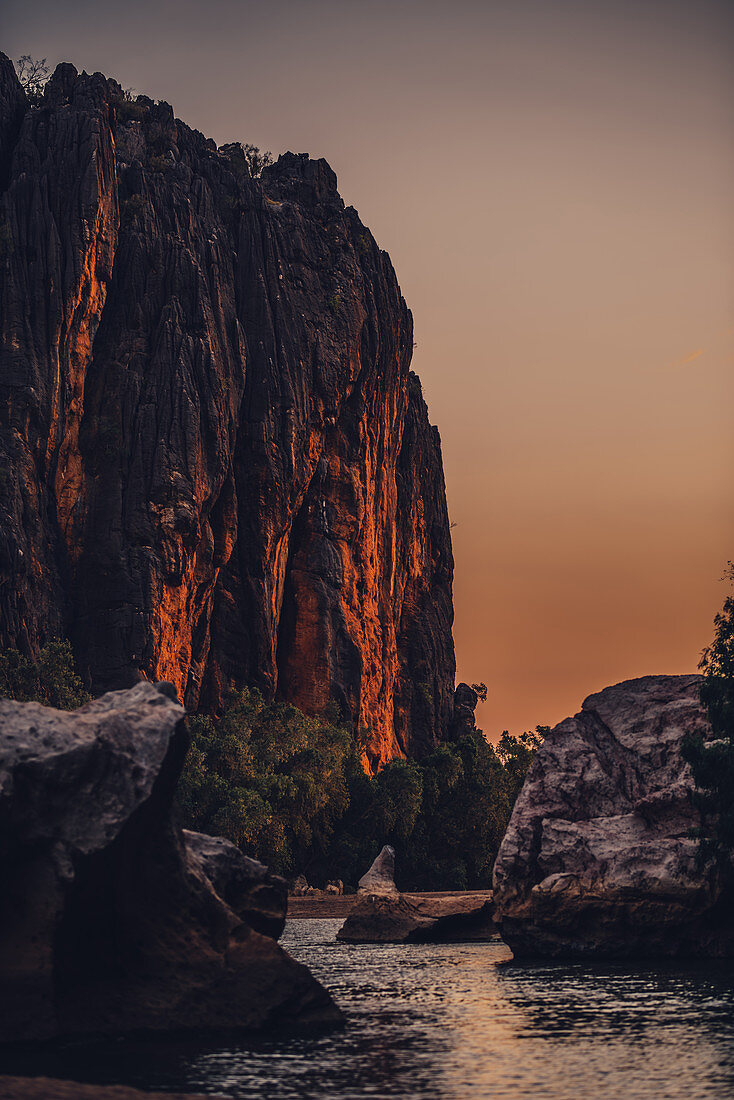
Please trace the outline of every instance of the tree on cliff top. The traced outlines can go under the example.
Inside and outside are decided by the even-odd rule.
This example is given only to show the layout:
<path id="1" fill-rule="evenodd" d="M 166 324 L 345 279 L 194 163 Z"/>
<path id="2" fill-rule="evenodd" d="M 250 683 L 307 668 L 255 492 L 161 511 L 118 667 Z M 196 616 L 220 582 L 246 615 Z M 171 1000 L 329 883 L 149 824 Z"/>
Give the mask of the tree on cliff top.
<path id="1" fill-rule="evenodd" d="M 30 103 L 34 106 L 41 100 L 45 86 L 50 76 L 50 72 L 45 58 L 36 60 L 27 54 L 21 56 L 16 63 L 16 69 L 20 83 L 23 88 Z"/>
<path id="2" fill-rule="evenodd" d="M 721 612 L 715 616 L 713 641 L 703 652 L 699 667 L 704 674 L 700 693 L 701 701 L 707 712 L 716 739 L 705 743 L 702 737 L 686 737 L 681 753 L 691 766 L 696 787 L 694 800 L 701 814 L 702 823 L 698 833 L 701 839 L 701 857 L 712 858 L 720 873 L 730 882 L 734 879 L 734 596 L 729 595 L 725 601 Z M 725 576 L 734 583 L 734 566 L 730 561 Z"/>

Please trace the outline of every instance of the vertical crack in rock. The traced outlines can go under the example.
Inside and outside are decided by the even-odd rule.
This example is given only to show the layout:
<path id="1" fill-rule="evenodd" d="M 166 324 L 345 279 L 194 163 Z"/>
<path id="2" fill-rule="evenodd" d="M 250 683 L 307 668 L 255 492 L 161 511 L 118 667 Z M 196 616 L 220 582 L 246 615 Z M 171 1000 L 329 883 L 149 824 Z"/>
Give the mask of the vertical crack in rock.
<path id="1" fill-rule="evenodd" d="M 407 751 L 424 752 L 444 735 L 451 716 L 455 666 L 451 633 L 453 565 L 439 442 L 411 367 L 413 324 L 388 256 L 337 193 L 336 177 L 325 161 L 289 153 L 252 180 L 235 145 L 221 148 L 175 118 L 169 104 L 126 99 L 116 82 L 59 65 L 39 107 L 28 107 L 10 62 L 0 55 L 0 356 L 0 644 L 34 654 L 50 634 L 69 633 L 85 680 L 94 692 L 130 686 L 142 678 L 171 681 L 188 706 L 218 710 L 234 685 L 248 682 L 314 713 L 335 699 L 353 723 L 370 731 L 365 761 L 372 768 Z"/>

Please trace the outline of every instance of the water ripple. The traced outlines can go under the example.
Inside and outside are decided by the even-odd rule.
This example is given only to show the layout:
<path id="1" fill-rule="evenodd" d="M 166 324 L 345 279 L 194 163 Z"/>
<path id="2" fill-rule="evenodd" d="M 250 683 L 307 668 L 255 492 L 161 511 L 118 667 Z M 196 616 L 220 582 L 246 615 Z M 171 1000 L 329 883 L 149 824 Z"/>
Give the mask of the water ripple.
<path id="1" fill-rule="evenodd" d="M 176 1089 L 280 1100 L 379 1098 L 426 1100 L 522 1100 L 585 1100 L 734 1100 L 734 989 L 731 970 L 719 967 L 689 969 L 547 964 L 530 968 L 513 965 L 503 943 L 405 946 L 336 944 L 334 937 L 341 922 L 292 920 L 282 941 L 332 992 L 348 1017 L 347 1029 L 318 1036 L 221 1043 L 185 1041 L 127 1042 L 65 1047 L 43 1071 L 79 1079 L 132 1084 L 152 1089 Z"/>

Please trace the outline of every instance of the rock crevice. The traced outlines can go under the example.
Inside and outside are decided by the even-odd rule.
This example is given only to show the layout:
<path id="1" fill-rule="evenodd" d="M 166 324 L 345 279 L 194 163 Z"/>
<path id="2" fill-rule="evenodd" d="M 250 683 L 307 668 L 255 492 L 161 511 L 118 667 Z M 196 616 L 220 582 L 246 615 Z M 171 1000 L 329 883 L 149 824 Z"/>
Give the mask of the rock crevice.
<path id="1" fill-rule="evenodd" d="M 218 710 L 231 687 L 245 681 L 314 713 L 335 699 L 354 724 L 369 729 L 365 762 L 372 768 L 397 755 L 428 750 L 448 729 L 453 709 L 452 556 L 438 432 L 430 426 L 418 379 L 410 371 L 413 325 L 388 256 L 337 192 L 335 175 L 326 163 L 288 152 L 253 180 L 236 145 L 221 148 L 174 117 L 171 106 L 141 96 L 131 102 L 114 81 L 59 66 L 39 107 L 29 108 L 9 60 L 0 57 L 0 422 L 0 450 L 7 475 L 0 484 L 0 643 L 33 655 L 50 634 L 69 633 L 86 682 L 94 692 L 127 687 L 142 678 L 171 681 L 187 706 Z"/>

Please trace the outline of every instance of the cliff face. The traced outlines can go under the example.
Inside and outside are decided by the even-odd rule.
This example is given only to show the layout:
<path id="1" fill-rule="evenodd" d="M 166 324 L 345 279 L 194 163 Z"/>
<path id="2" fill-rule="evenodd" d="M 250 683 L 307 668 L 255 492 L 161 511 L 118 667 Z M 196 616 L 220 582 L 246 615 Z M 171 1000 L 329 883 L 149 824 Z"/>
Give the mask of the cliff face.
<path id="1" fill-rule="evenodd" d="M 421 752 L 448 727 L 453 702 L 452 561 L 438 432 L 430 427 L 418 380 L 409 372 L 413 324 L 391 265 L 353 209 L 344 207 L 327 162 L 289 153 L 253 180 L 237 147 L 220 148 L 174 118 L 171 106 L 141 97 L 130 103 L 115 82 L 59 65 L 38 108 L 29 109 L 10 62 L 0 54 L 0 516 L 0 644 L 33 653 L 51 633 L 69 633 L 84 677 L 95 692 L 128 686 L 141 678 L 171 680 L 188 706 L 218 707 L 233 684 L 247 681 L 314 714 L 333 699 L 370 735 L 367 753 L 373 767 L 407 750 Z"/>

